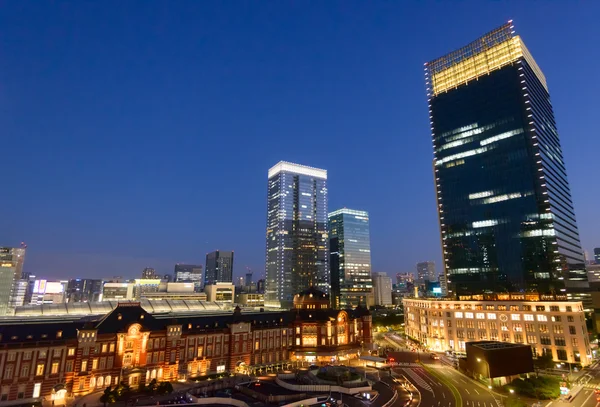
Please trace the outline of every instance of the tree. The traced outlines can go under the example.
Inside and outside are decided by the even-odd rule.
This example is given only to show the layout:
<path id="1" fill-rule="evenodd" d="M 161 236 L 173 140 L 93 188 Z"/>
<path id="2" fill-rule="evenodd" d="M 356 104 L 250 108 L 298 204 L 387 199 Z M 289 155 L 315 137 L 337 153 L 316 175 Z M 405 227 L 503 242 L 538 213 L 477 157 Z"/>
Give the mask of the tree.
<path id="1" fill-rule="evenodd" d="M 152 379 L 148 385 L 147 385 L 146 389 L 148 392 L 155 393 L 157 392 L 158 388 L 159 387 L 156 379 Z"/>
<path id="2" fill-rule="evenodd" d="M 173 392 L 173 387 L 171 383 L 163 381 L 158 385 L 158 393 L 163 394 L 168 394 L 172 392 Z"/>
<path id="3" fill-rule="evenodd" d="M 550 369 L 554 367 L 554 362 L 551 353 L 547 352 L 540 355 L 534 360 L 534 367 L 538 370 Z"/>
<path id="4" fill-rule="evenodd" d="M 105 389 L 103 394 L 100 398 L 100 400 L 104 405 L 104 407 L 106 407 L 107 403 L 111 404 L 116 402 L 116 397 L 111 387 L 112 386 L 110 386 Z"/>

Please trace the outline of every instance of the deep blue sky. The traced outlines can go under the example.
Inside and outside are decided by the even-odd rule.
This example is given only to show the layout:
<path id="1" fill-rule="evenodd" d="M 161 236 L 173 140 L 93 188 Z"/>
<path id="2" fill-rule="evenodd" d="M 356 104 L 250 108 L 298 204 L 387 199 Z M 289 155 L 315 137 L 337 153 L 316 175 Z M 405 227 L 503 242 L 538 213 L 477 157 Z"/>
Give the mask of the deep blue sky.
<path id="1" fill-rule="evenodd" d="M 441 258 L 431 167 L 432 152 L 423 79 L 423 63 L 454 49 L 511 19 L 548 79 L 572 189 L 583 245 L 588 250 L 600 245 L 598 169 L 600 138 L 598 132 L 600 3 L 522 1 L 502 2 L 202 1 L 52 2 L 2 1 L 0 7 L 0 107 L 2 183 L 0 245 L 29 244 L 25 270 L 48 277 L 105 277 L 115 275 L 138 276 L 145 265 L 170 273 L 175 262 L 203 262 L 206 251 L 235 249 L 236 275 L 249 266 L 262 276 L 264 269 L 267 169 L 281 159 L 328 169 L 330 210 L 345 206 L 370 211 L 373 269 L 386 272 L 413 271 L 416 261 Z"/>

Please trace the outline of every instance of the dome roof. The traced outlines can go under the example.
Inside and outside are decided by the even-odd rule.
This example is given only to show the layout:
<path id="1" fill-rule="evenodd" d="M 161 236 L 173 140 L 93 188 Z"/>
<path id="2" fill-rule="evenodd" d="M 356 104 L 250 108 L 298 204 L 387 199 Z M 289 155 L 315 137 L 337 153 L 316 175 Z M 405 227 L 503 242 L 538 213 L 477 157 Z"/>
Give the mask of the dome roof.
<path id="1" fill-rule="evenodd" d="M 318 305 L 329 305 L 329 295 L 321 291 L 314 287 L 310 287 L 310 288 L 295 295 L 294 300 L 294 308 L 311 308 L 305 306 L 309 304 Z M 318 307 L 311 307 L 314 308 L 320 308 L 318 309 L 328 308 L 325 306 L 320 306 Z"/>

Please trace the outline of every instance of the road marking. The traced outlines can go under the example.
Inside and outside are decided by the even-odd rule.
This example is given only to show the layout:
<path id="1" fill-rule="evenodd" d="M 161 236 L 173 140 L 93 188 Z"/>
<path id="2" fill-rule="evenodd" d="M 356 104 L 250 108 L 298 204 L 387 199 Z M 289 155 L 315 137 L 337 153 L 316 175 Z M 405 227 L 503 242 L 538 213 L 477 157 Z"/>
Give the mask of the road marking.
<path id="1" fill-rule="evenodd" d="M 594 393 L 595 392 L 590 392 L 590 394 L 581 405 L 582 406 L 586 404 L 586 403 L 589 399 Z"/>
<path id="2" fill-rule="evenodd" d="M 470 395 L 470 391 L 469 393 L 468 389 L 464 388 L 466 389 L 464 389 L 467 393 L 468 394 Z"/>
<path id="3" fill-rule="evenodd" d="M 444 400 L 446 398 L 445 393 L 445 392 L 442 393 Z"/>
<path id="4" fill-rule="evenodd" d="M 480 394 L 477 389 L 474 389 L 475 392 L 479 395 Z"/>

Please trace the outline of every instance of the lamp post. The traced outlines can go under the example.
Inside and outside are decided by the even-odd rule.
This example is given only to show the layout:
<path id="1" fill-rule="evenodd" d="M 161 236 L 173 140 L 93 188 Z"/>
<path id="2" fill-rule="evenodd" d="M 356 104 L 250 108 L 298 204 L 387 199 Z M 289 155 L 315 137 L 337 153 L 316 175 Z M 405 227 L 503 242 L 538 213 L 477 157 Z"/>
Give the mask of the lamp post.
<path id="1" fill-rule="evenodd" d="M 477 362 L 482 363 L 480 362 L 484 362 L 487 368 L 487 375 L 490 381 L 490 386 L 487 387 L 490 388 L 491 388 L 493 384 L 492 377 L 491 379 L 491 374 L 489 364 L 487 361 L 480 358 L 477 358 Z"/>

